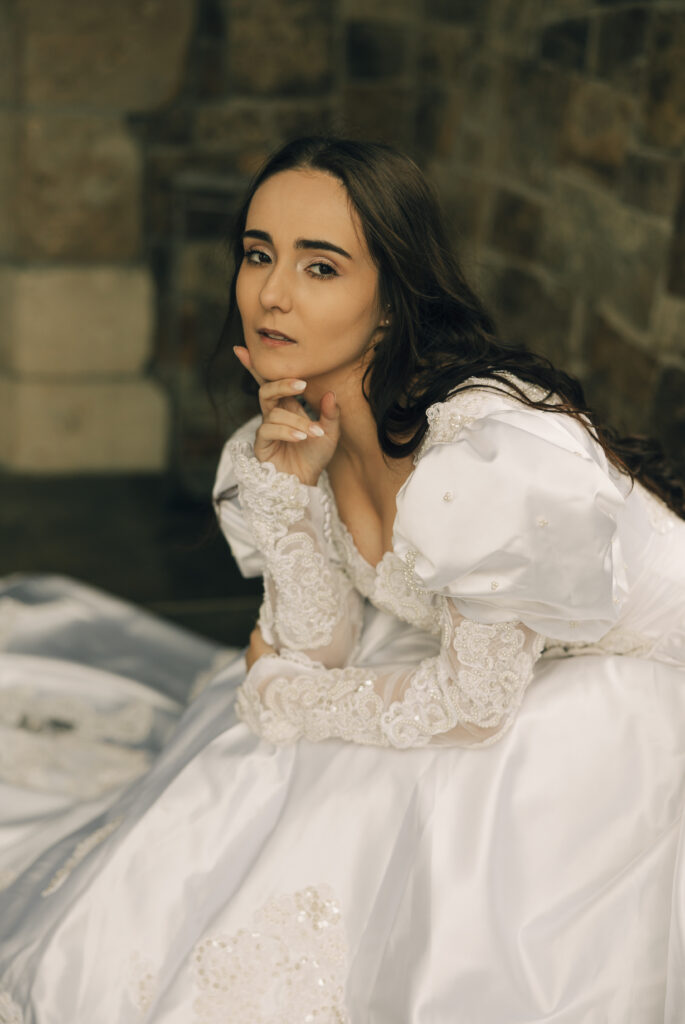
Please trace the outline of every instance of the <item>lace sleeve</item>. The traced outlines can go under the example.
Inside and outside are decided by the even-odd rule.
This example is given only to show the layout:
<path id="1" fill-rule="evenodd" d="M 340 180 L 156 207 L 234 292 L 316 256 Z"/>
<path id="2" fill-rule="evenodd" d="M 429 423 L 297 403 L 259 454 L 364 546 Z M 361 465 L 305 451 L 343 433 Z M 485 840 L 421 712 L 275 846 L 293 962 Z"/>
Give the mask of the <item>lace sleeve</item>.
<path id="1" fill-rule="evenodd" d="M 294 476 L 277 471 L 271 463 L 257 461 L 250 443 L 236 439 L 230 446 L 243 514 L 264 560 L 265 597 L 260 616 L 260 626 L 265 639 L 280 651 L 306 652 L 309 657 L 329 667 L 345 664 L 354 648 L 361 628 L 363 601 L 342 569 L 332 561 L 327 544 L 330 514 L 329 499 L 319 488 L 305 486 Z"/>
<path id="2" fill-rule="evenodd" d="M 370 669 L 351 667 L 328 670 L 301 657 L 263 657 L 256 662 L 238 692 L 238 713 L 253 731 L 276 743 L 290 743 L 302 737 L 317 741 L 335 737 L 358 743 L 407 748 L 434 743 L 456 745 L 485 745 L 497 739 L 512 722 L 542 650 L 543 638 L 519 623 L 481 624 L 466 620 L 446 598 L 443 613 L 443 633 L 440 653 L 408 670 L 406 665 Z"/>

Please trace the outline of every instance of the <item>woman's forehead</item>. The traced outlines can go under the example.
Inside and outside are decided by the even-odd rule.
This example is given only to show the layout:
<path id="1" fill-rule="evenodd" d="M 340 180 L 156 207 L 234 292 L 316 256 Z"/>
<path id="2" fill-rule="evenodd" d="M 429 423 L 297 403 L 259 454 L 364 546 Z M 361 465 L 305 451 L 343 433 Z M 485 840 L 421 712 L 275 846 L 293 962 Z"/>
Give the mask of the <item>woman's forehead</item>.
<path id="1" fill-rule="evenodd" d="M 259 186 L 250 204 L 245 228 L 266 231 L 276 239 L 276 234 L 282 236 L 282 240 L 302 238 L 326 239 L 348 249 L 351 245 L 367 254 L 367 248 L 358 216 L 351 203 L 346 188 L 340 180 L 331 174 L 313 169 L 298 169 L 279 172 Z"/>

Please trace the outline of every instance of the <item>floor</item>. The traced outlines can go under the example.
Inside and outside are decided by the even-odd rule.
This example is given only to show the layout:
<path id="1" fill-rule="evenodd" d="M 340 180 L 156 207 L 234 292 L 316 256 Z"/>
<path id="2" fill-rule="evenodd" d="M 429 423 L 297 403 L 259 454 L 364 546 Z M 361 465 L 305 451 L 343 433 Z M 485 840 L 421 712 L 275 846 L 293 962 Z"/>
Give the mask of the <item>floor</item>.
<path id="1" fill-rule="evenodd" d="M 218 530 L 210 502 L 186 494 L 169 478 L 154 476 L 123 476 L 35 477 L 0 473 L 0 576 L 18 572 L 58 573 L 94 585 L 224 644 L 244 646 L 258 612 L 262 580 L 243 580 L 227 546 Z"/>

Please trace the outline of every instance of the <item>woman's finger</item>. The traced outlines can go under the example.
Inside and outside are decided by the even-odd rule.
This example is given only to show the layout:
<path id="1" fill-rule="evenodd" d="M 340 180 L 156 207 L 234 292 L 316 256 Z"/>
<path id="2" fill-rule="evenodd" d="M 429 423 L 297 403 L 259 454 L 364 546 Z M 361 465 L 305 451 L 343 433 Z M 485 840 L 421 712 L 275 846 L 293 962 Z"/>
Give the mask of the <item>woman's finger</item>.
<path id="1" fill-rule="evenodd" d="M 259 387 L 259 400 L 262 413 L 265 417 L 277 406 L 282 399 L 302 394 L 306 387 L 306 381 L 290 378 L 274 381 L 266 382 Z"/>
<path id="2" fill-rule="evenodd" d="M 311 436 L 316 436 L 320 437 L 324 436 L 324 431 L 318 424 L 314 423 L 304 414 L 299 406 L 297 406 L 298 413 L 292 412 L 277 405 L 265 418 L 264 422 L 272 423 L 286 426 L 306 432 Z"/>
<path id="3" fill-rule="evenodd" d="M 277 441 L 289 443 L 305 440 L 310 436 L 309 433 L 301 429 L 279 424 L 264 422 L 259 428 L 256 435 L 255 442 L 256 448 L 260 445 L 270 443 Z"/>

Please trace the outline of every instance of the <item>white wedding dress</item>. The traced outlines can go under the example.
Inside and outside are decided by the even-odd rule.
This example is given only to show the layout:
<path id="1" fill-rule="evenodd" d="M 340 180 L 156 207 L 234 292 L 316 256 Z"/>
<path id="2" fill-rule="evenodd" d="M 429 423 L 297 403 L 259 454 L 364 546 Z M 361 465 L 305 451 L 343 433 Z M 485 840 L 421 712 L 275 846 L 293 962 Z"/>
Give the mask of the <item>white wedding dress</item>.
<path id="1" fill-rule="evenodd" d="M 325 475 L 313 489 L 253 458 L 254 420 L 227 443 L 214 489 L 220 521 L 243 572 L 266 578 L 261 630 L 280 654 L 261 658 L 246 676 L 243 658 L 68 580 L 17 576 L 1 582 L 0 622 L 0 1024 L 399 1024 L 683 1024 L 685 1002 L 685 523 L 611 467 L 584 427 L 568 416 L 531 409 L 510 395 L 478 387 L 431 408 L 426 438 L 398 498 L 392 549 L 375 568 L 364 561 L 340 520 Z"/>

